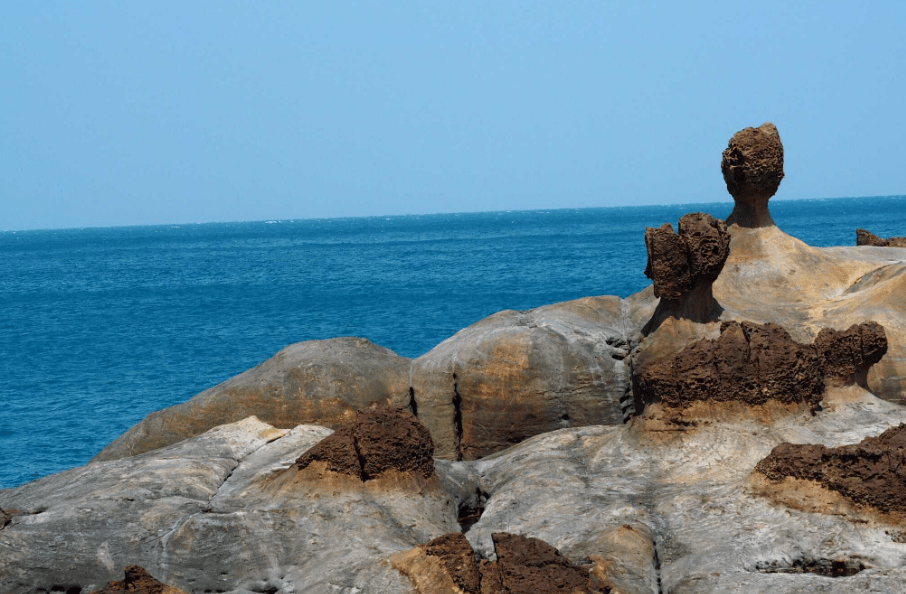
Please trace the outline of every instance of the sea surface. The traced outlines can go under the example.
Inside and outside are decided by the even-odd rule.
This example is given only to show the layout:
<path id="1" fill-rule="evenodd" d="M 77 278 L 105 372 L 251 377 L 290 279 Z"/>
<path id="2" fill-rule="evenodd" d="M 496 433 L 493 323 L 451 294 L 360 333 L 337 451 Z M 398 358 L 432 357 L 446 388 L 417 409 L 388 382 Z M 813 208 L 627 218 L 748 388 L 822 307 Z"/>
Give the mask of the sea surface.
<path id="1" fill-rule="evenodd" d="M 262 362 L 292 342 L 351 335 L 365 337 L 406 357 L 418 357 L 462 328 L 503 309 L 521 310 L 591 295 L 629 295 L 646 287 L 644 227 L 676 222 L 684 213 L 704 211 L 723 219 L 733 210 L 728 203 L 525 211 L 6 232 L 0 233 L 0 488 L 9 488 L 83 463 L 150 412 L 175 404 Z M 857 226 L 882 236 L 906 235 L 906 196 L 894 197 L 772 201 L 770 210 L 781 229 L 815 246 L 854 245 Z"/>

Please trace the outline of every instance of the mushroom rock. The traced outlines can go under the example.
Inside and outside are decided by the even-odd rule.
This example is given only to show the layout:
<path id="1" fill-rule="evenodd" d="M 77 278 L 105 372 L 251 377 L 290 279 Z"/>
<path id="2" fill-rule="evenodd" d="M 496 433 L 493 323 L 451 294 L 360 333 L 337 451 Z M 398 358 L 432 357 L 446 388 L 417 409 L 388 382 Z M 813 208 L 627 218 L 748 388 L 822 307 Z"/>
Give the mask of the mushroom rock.
<path id="1" fill-rule="evenodd" d="M 91 594 L 187 594 L 183 590 L 166 585 L 153 577 L 142 566 L 133 565 L 125 567 L 125 576 L 123 580 L 111 582 L 108 586 L 95 591 Z"/>
<path id="2" fill-rule="evenodd" d="M 885 239 L 879 237 L 863 229 L 857 229 L 856 232 L 857 237 L 856 246 L 863 246 L 890 247 L 906 248 L 906 237 L 892 237 Z"/>
<path id="3" fill-rule="evenodd" d="M 803 481 L 812 482 L 810 492 L 814 498 L 816 491 L 827 490 L 838 493 L 854 506 L 866 506 L 883 514 L 892 514 L 901 519 L 906 519 L 906 478 L 902 470 L 906 465 L 906 424 L 902 423 L 874 437 L 867 437 L 857 444 L 828 447 L 818 444 L 803 444 L 781 443 L 754 467 L 756 471 L 774 483 L 773 495 L 795 496 L 803 491 Z M 823 510 L 819 507 L 813 511 L 828 513 L 835 512 L 830 506 Z"/>
<path id="4" fill-rule="evenodd" d="M 743 227 L 762 227 L 775 225 L 767 206 L 769 199 L 776 193 L 783 178 L 784 153 L 782 143 L 776 127 L 771 123 L 765 123 L 757 128 L 748 127 L 734 134 L 722 156 L 721 168 L 728 192 L 733 196 L 735 203 L 733 212 L 727 220 L 728 225 L 736 224 Z"/>
<path id="5" fill-rule="evenodd" d="M 313 423 L 333 428 L 354 420 L 358 409 L 380 405 L 405 406 L 409 400 L 409 360 L 362 338 L 343 337 L 297 343 L 289 346 L 256 367 L 202 392 L 185 402 L 150 414 L 101 451 L 93 461 L 111 460 L 144 453 L 202 433 L 215 426 L 240 420 L 252 414 L 277 428 L 291 428 L 300 424 Z"/>
<path id="6" fill-rule="evenodd" d="M 391 472 L 407 474 L 413 473 L 427 479 L 434 475 L 434 445 L 430 434 L 408 410 L 383 408 L 361 412 L 354 423 L 340 428 L 299 457 L 295 464 L 295 469 L 301 471 L 318 462 L 331 472 L 353 476 L 364 482 L 379 478 Z"/>

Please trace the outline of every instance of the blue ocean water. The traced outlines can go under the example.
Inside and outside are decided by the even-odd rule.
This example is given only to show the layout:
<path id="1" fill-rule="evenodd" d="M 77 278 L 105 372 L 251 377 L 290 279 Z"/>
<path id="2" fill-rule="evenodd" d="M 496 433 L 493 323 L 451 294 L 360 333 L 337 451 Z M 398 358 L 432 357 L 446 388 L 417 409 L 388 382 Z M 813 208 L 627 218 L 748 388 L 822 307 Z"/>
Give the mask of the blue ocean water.
<path id="1" fill-rule="evenodd" d="M 292 342 L 348 335 L 363 336 L 408 357 L 416 357 L 469 324 L 503 309 L 524 309 L 590 295 L 628 295 L 646 287 L 644 228 L 678 220 L 684 213 L 703 211 L 724 219 L 733 209 L 729 203 L 553 210 L 13 232 L 0 232 L 0 488 L 7 488 L 83 463 L 149 412 L 182 402 L 199 392 L 257 364 Z M 882 236 L 906 234 L 906 196 L 771 202 L 773 216 L 783 230 L 815 246 L 854 245 L 857 226 Z"/>

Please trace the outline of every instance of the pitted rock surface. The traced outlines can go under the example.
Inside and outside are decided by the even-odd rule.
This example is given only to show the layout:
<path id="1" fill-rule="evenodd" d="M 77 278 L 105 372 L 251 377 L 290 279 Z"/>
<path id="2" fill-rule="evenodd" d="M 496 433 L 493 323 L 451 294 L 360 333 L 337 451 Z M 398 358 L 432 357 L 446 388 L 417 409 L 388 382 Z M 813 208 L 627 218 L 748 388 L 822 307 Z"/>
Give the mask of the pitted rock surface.
<path id="1" fill-rule="evenodd" d="M 884 513 L 897 512 L 906 514 L 906 424 L 901 424 L 874 437 L 867 437 L 857 444 L 832 447 L 822 445 L 782 443 L 775 447 L 770 454 L 756 465 L 755 470 L 772 480 L 778 481 L 787 477 L 815 481 L 827 488 L 840 493 L 853 502 L 870 506 Z"/>
<path id="2" fill-rule="evenodd" d="M 657 228 L 646 228 L 645 239 L 648 258 L 645 275 L 653 280 L 655 296 L 673 300 L 679 299 L 701 283 L 711 283 L 717 278 L 729 254 L 730 237 L 723 221 L 704 213 L 685 214 L 680 220 L 677 234 L 669 223 Z"/>
<path id="3" fill-rule="evenodd" d="M 851 381 L 854 376 L 867 374 L 868 368 L 879 362 L 888 350 L 888 341 L 883 327 L 875 321 L 852 326 L 843 332 L 827 328 L 821 330 L 813 343 L 821 360 L 826 378 L 839 378 L 845 381 Z"/>
<path id="4" fill-rule="evenodd" d="M 729 192 L 737 201 L 751 201 L 754 197 L 768 199 L 776 193 L 784 176 L 784 150 L 778 131 L 772 123 L 765 123 L 757 128 L 747 127 L 733 135 L 722 155 L 721 169 Z"/>
<path id="5" fill-rule="evenodd" d="M 577 592 L 600 593 L 607 591 L 593 586 L 590 581 L 588 568 L 575 565 L 555 548 L 539 539 L 506 533 L 496 533 L 492 535 L 496 553 L 502 592 L 516 594 L 572 594 Z"/>
<path id="6" fill-rule="evenodd" d="M 856 229 L 856 246 L 896 247 L 906 248 L 906 237 L 898 237 L 882 238 L 864 229 Z"/>
<path id="7" fill-rule="evenodd" d="M 437 538 L 423 545 L 427 555 L 440 558 L 453 581 L 460 589 L 469 594 L 479 594 L 481 590 L 481 578 L 478 568 L 477 558 L 471 545 L 462 533 L 452 533 Z"/>
<path id="8" fill-rule="evenodd" d="M 125 575 L 124 580 L 111 582 L 108 586 L 94 592 L 93 594 L 186 594 L 182 590 L 168 586 L 151 576 L 142 566 L 132 565 L 125 568 Z"/>
<path id="9" fill-rule="evenodd" d="M 434 474 L 434 445 L 430 434 L 408 410 L 397 408 L 380 408 L 360 412 L 355 423 L 340 428 L 317 444 L 297 459 L 295 465 L 300 470 L 307 468 L 312 462 L 319 461 L 325 462 L 329 470 L 357 477 L 364 482 L 381 476 L 391 470 L 407 473 L 416 473 L 428 478 Z"/>
<path id="10" fill-rule="evenodd" d="M 671 360 L 654 364 L 634 376 L 636 395 L 642 405 L 660 402 L 672 407 L 682 408 L 694 401 L 709 401 L 716 402 L 741 401 L 751 404 L 762 404 L 769 400 L 785 403 L 802 403 L 816 407 L 824 391 L 823 369 L 812 346 L 796 343 L 782 327 L 772 324 L 762 325 L 746 322 L 723 322 L 720 337 L 714 340 L 700 340 L 689 345 Z"/>

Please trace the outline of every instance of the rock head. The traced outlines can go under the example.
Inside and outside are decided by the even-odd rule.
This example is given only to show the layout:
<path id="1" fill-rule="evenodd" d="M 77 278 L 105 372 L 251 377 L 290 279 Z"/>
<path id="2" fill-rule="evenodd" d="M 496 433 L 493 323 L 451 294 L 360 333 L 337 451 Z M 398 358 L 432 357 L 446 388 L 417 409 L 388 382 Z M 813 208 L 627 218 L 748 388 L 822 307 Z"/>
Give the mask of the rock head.
<path id="1" fill-rule="evenodd" d="M 355 422 L 339 428 L 332 434 L 318 443 L 297 459 L 295 466 L 298 470 L 302 470 L 319 461 L 330 471 L 359 478 L 363 482 L 378 478 L 391 471 L 417 474 L 427 479 L 434 475 L 434 445 L 430 434 L 407 409 L 396 408 L 379 408 L 360 412 Z"/>
<path id="2" fill-rule="evenodd" d="M 772 123 L 766 123 L 756 128 L 746 128 L 733 135 L 722 157 L 721 168 L 728 192 L 733 196 L 735 203 L 734 211 L 727 220 L 728 225 L 737 224 L 744 227 L 757 227 L 772 226 L 774 222 L 768 210 L 768 201 L 777 191 L 784 176 L 783 166 L 784 160 L 783 146 L 778 131 Z"/>

